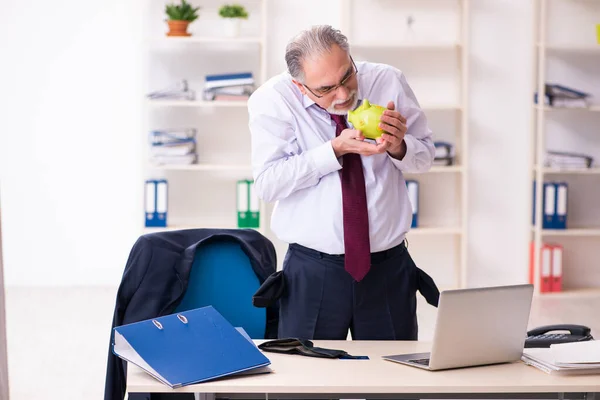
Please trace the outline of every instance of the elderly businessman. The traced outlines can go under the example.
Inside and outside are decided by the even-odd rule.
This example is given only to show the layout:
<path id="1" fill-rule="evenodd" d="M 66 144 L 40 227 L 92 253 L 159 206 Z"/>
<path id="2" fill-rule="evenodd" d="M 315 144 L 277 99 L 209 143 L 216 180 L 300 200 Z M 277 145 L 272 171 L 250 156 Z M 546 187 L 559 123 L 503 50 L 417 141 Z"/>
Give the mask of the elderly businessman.
<path id="1" fill-rule="evenodd" d="M 297 35 L 287 44 L 285 56 L 287 71 L 271 79 L 254 92 L 248 104 L 252 149 L 253 174 L 258 195 L 267 202 L 277 202 L 272 217 L 272 231 L 283 241 L 290 244 L 282 268 L 287 289 L 280 301 L 279 336 L 309 339 L 346 339 L 349 329 L 355 340 L 417 340 L 416 299 L 420 271 L 413 262 L 404 243 L 411 224 L 412 212 L 403 172 L 426 172 L 432 165 L 434 148 L 426 117 L 401 71 L 388 65 L 353 61 L 347 39 L 341 32 L 329 26 L 315 26 Z M 346 115 L 364 99 L 387 108 L 381 120 L 382 136 L 375 141 L 365 140 L 360 131 L 348 125 Z"/>

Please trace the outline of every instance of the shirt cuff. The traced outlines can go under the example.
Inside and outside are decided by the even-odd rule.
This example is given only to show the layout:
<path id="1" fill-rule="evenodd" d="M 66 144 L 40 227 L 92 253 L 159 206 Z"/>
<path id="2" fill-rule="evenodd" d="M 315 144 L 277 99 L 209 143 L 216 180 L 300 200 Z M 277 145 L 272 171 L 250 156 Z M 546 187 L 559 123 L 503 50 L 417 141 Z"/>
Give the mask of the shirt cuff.
<path id="1" fill-rule="evenodd" d="M 405 135 L 404 140 L 406 147 L 406 152 L 402 160 L 399 160 L 393 157 L 388 153 L 388 156 L 396 167 L 401 170 L 410 170 L 415 164 L 414 160 L 415 154 L 415 138 L 409 135 Z"/>
<path id="2" fill-rule="evenodd" d="M 324 176 L 332 172 L 340 170 L 342 167 L 340 163 L 336 157 L 332 145 L 330 141 L 308 151 L 307 155 L 311 160 L 312 164 L 315 166 L 319 173 L 320 177 Z"/>

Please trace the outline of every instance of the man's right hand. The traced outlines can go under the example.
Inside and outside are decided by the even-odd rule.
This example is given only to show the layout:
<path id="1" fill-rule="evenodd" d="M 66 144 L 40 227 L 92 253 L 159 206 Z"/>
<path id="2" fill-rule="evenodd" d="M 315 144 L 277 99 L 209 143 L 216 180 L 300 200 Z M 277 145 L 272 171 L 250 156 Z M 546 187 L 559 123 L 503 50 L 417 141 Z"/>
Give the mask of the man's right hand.
<path id="1" fill-rule="evenodd" d="M 367 156 L 385 153 L 390 144 L 386 142 L 376 144 L 363 141 L 365 138 L 359 130 L 351 129 L 344 129 L 336 138 L 332 140 L 332 146 L 337 159 L 347 153 L 354 153 Z"/>

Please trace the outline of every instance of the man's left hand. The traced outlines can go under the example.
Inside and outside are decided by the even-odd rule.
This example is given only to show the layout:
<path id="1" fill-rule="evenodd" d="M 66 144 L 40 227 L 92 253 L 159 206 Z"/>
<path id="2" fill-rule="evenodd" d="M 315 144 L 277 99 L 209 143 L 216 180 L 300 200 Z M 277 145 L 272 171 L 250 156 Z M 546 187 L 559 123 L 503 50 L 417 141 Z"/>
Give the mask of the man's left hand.
<path id="1" fill-rule="evenodd" d="M 406 120 L 398 111 L 395 111 L 395 106 L 394 102 L 390 101 L 387 106 L 387 110 L 383 114 L 379 126 L 383 129 L 384 133 L 377 139 L 377 143 L 386 147 L 387 152 L 393 157 L 400 160 L 402 159 L 406 153 L 406 144 L 404 140 L 404 137 L 407 131 Z"/>

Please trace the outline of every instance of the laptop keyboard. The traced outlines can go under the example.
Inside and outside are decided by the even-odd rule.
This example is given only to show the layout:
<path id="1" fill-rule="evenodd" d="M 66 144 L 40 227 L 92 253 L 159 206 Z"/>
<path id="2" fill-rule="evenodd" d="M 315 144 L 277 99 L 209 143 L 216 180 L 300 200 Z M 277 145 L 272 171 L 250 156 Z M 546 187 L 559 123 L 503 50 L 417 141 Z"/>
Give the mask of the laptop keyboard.
<path id="1" fill-rule="evenodd" d="M 408 361 L 419 364 L 426 366 L 430 365 L 429 364 L 429 358 L 424 358 L 420 359 L 412 359 Z"/>

